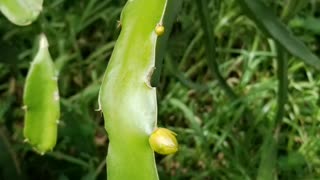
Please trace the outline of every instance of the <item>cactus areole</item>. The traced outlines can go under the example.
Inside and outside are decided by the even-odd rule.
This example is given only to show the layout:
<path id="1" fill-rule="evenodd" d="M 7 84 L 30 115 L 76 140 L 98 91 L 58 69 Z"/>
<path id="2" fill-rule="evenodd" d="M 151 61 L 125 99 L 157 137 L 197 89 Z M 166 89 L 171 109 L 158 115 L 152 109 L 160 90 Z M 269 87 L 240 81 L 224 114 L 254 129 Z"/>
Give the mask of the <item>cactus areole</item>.
<path id="1" fill-rule="evenodd" d="M 172 6 L 179 4 L 181 0 L 128 0 L 120 16 L 121 31 L 106 70 L 99 94 L 99 105 L 103 112 L 105 123 L 105 127 L 110 141 L 108 150 L 107 161 L 107 172 L 108 180 L 122 180 L 126 179 L 149 180 L 158 179 L 154 156 L 154 152 L 148 141 L 150 135 L 157 127 L 157 112 L 156 89 L 150 85 L 150 80 L 155 68 L 155 61 L 157 57 L 164 57 L 156 54 L 159 48 L 168 37 L 167 25 L 170 29 L 173 21 L 172 19 L 176 11 Z M 159 24 L 163 29 L 159 32 Z"/>

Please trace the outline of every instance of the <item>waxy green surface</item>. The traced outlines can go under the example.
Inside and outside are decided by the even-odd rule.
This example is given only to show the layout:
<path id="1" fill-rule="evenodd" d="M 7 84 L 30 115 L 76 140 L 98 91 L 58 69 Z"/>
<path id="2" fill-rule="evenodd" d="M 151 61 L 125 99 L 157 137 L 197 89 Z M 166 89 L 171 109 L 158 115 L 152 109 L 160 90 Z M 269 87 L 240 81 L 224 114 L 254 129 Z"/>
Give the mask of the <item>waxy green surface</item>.
<path id="1" fill-rule="evenodd" d="M 31 24 L 39 15 L 42 10 L 42 8 L 43 0 L 0 0 L 0 11 L 13 23 L 17 25 L 23 26 Z"/>
<path id="2" fill-rule="evenodd" d="M 120 21 L 121 25 L 121 31 L 108 65 L 100 91 L 99 102 L 103 112 L 105 121 L 105 126 L 110 141 L 107 158 L 107 172 L 108 180 L 120 180 L 124 179 L 141 180 L 153 180 L 158 178 L 154 157 L 154 153 L 148 142 L 149 136 L 156 127 L 157 117 L 156 89 L 150 86 L 150 81 L 152 73 L 155 68 L 156 49 L 157 41 L 163 36 L 170 31 L 166 29 L 164 34 L 159 38 L 155 31 L 157 25 L 164 24 L 164 14 L 173 12 L 166 12 L 166 7 L 175 0 L 129 0 L 125 6 L 122 12 Z"/>
<path id="3" fill-rule="evenodd" d="M 31 144 L 37 152 L 42 154 L 48 151 L 52 150 L 56 143 L 57 135 L 57 126 L 59 119 L 60 114 L 59 95 L 57 81 L 57 73 L 49 53 L 48 47 L 48 43 L 46 38 L 43 34 L 40 39 L 40 46 L 38 51 L 34 59 L 31 64 L 25 83 L 23 100 L 24 102 L 25 117 L 24 132 L 25 140 Z"/>

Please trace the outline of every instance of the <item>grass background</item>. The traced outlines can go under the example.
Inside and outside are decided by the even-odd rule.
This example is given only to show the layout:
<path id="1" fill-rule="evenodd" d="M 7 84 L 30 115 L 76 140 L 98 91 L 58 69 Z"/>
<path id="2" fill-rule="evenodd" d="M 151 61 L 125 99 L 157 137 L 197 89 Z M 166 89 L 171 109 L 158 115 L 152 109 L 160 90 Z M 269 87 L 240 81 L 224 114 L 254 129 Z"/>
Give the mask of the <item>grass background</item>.
<path id="1" fill-rule="evenodd" d="M 169 128 L 177 133 L 180 146 L 179 152 L 171 156 L 156 156 L 160 179 L 214 179 L 229 180 L 256 179 L 263 170 L 275 175 L 280 179 L 300 180 L 308 179 L 313 180 L 320 179 L 320 143 L 319 139 L 320 113 L 320 85 L 320 74 L 313 67 L 307 66 L 300 60 L 290 56 L 288 60 L 289 96 L 285 111 L 285 117 L 281 123 L 276 146 L 269 140 L 271 131 L 275 131 L 269 125 L 276 115 L 277 101 L 277 65 L 276 60 L 277 48 L 274 42 L 266 37 L 244 14 L 236 0 L 212 1 L 208 4 L 211 13 L 212 29 L 216 39 L 217 60 L 221 71 L 227 82 L 240 97 L 236 99 L 229 98 L 220 87 L 207 66 L 205 47 L 205 39 L 201 27 L 200 18 L 194 1 L 185 0 L 172 31 L 158 89 L 159 117 L 159 126 Z M 125 0 L 99 0 L 77 1 L 55 0 L 45 2 L 43 12 L 36 22 L 27 27 L 18 27 L 8 22 L 4 17 L 0 18 L 0 179 L 7 180 L 15 179 L 64 180 L 81 179 L 86 180 L 105 179 L 105 161 L 108 139 L 103 126 L 103 119 L 100 113 L 96 112 L 98 91 L 105 68 L 120 30 L 116 26 Z M 36 50 L 37 36 L 44 31 L 50 41 L 50 51 L 60 71 L 59 80 L 62 112 L 58 143 L 54 151 L 43 156 L 36 154 L 28 144 L 23 143 L 22 129 L 23 125 L 22 95 L 24 83 L 28 68 Z M 320 15 L 320 1 L 311 0 L 287 22 L 288 28 L 314 52 L 319 55 Z M 286 0 L 276 1 L 264 0 L 279 17 L 288 5 Z M 268 164 L 272 167 L 261 166 L 261 162 Z M 245 107 L 250 108 L 250 117 Z"/>

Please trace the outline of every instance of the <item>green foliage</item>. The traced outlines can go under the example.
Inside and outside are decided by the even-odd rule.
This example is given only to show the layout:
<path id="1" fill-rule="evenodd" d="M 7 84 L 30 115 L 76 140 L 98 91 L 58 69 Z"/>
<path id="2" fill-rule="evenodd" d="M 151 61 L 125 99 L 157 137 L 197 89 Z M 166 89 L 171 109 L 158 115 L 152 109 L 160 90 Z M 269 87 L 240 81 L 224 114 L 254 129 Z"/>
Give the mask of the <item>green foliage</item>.
<path id="1" fill-rule="evenodd" d="M 287 51 L 301 59 L 318 70 L 320 70 L 320 59 L 309 51 L 309 49 L 300 41 L 294 37 L 293 37 L 291 32 L 286 29 L 285 25 L 281 23 L 278 19 L 261 0 L 240 0 L 239 3 L 243 8 L 245 13 L 254 20 L 257 25 L 276 41 L 284 47 Z"/>
<path id="2" fill-rule="evenodd" d="M 274 128 L 274 120 L 278 111 L 278 55 L 279 45 L 273 39 L 277 36 L 265 35 L 266 29 L 257 29 L 255 22 L 249 19 L 236 0 L 218 1 L 206 1 L 216 50 L 215 58 L 222 76 L 238 97 L 233 100 L 226 95 L 207 65 L 206 40 L 201 24 L 198 8 L 195 1 L 185 0 L 183 6 L 174 24 L 157 91 L 158 102 L 159 126 L 168 127 L 178 134 L 179 150 L 177 154 L 164 157 L 156 155 L 160 179 L 255 179 L 272 169 L 277 179 L 320 179 L 320 160 L 319 127 L 320 111 L 319 104 L 320 80 L 319 73 L 311 66 L 306 66 L 301 56 L 288 57 L 288 98 L 288 102 L 284 107 L 284 118 Z M 24 179 L 84 179 L 88 180 L 105 179 L 105 157 L 107 149 L 108 139 L 104 129 L 101 113 L 93 110 L 98 109 L 97 97 L 102 77 L 118 35 L 117 21 L 125 1 L 108 0 L 102 1 L 95 0 L 79 1 L 56 0 L 45 2 L 43 11 L 32 25 L 21 28 L 8 23 L 6 17 L 0 17 L 0 127 L 0 179 L 17 179 L 17 174 Z M 54 151 L 43 156 L 36 154 L 25 142 L 22 134 L 24 112 L 21 108 L 23 87 L 28 69 L 36 51 L 35 38 L 42 31 L 49 38 L 51 55 L 60 71 L 61 119 L 57 144 Z M 311 52 L 319 52 L 317 23 L 320 5 L 318 1 L 303 1 L 307 4 L 294 8 L 293 14 L 282 12 L 292 8 L 292 1 L 282 0 L 280 1 L 265 1 L 269 13 L 280 14 L 287 26 L 297 39 L 305 44 Z M 253 118 L 247 118 L 247 108 L 251 111 Z"/>

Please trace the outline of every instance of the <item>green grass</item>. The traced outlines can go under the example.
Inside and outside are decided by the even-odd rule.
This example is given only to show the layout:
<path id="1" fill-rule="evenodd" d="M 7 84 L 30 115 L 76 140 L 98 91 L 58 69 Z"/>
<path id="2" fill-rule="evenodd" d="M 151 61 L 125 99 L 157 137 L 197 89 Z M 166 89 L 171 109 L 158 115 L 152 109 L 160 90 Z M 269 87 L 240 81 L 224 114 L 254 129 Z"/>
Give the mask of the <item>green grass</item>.
<path id="1" fill-rule="evenodd" d="M 272 122 L 277 114 L 278 103 L 277 56 L 277 44 L 272 40 L 267 38 L 243 13 L 235 0 L 219 1 L 210 1 L 209 8 L 215 37 L 216 51 L 216 59 L 223 77 L 239 97 L 229 98 L 207 66 L 206 39 L 201 27 L 200 18 L 195 1 L 185 0 L 183 7 L 174 25 L 158 89 L 159 126 L 168 128 L 176 132 L 181 147 L 177 154 L 165 157 L 156 155 L 160 179 L 207 179 L 230 180 L 255 179 L 265 171 L 276 174 L 279 179 L 299 180 L 304 179 L 316 180 L 320 178 L 320 144 L 319 137 L 320 115 L 320 73 L 296 58 L 288 56 L 288 102 L 284 107 L 284 118 L 274 127 Z M 119 31 L 116 24 L 125 1 L 106 0 L 102 1 L 93 0 L 81 1 L 54 0 L 45 2 L 44 11 L 36 22 L 26 27 L 18 27 L 9 23 L 4 17 L 0 18 L 0 179 L 44 179 L 62 180 L 82 179 L 86 180 L 105 179 L 105 161 L 108 139 L 103 126 L 103 119 L 100 112 L 94 110 L 98 108 L 97 97 L 102 77 Z M 58 143 L 54 151 L 44 156 L 37 155 L 28 144 L 23 143 L 22 129 L 23 125 L 22 94 L 25 79 L 29 64 L 36 50 L 36 37 L 42 30 L 47 34 L 50 44 L 50 50 L 60 69 L 59 81 L 61 97 L 61 120 Z M 314 52 L 319 52 L 319 30 L 313 27 L 319 26 L 320 21 L 309 21 L 320 13 L 318 1 L 311 1 L 288 21 L 289 28 Z M 279 16 L 286 5 L 283 1 L 267 1 Z M 269 167 L 274 168 L 274 172 L 269 172 Z"/>

